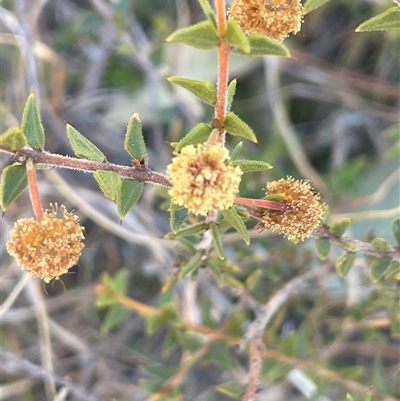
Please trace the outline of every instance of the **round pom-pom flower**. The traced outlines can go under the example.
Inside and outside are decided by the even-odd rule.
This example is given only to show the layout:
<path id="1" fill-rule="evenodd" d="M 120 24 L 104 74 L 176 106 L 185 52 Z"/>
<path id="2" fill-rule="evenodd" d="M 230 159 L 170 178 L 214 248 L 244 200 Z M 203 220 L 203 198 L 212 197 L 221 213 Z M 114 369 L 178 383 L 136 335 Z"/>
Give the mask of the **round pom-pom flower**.
<path id="1" fill-rule="evenodd" d="M 242 172 L 239 167 L 232 166 L 226 163 L 229 157 L 229 153 L 227 149 L 220 145 L 201 144 L 196 146 L 189 145 L 181 149 L 172 160 L 171 164 L 167 168 L 167 173 L 171 181 L 172 186 L 169 192 L 172 202 L 177 205 L 186 207 L 191 212 L 197 215 L 207 216 L 208 212 L 227 209 L 233 205 L 236 194 L 238 193 Z"/>
<path id="2" fill-rule="evenodd" d="M 234 0 L 230 11 L 230 15 L 239 25 L 247 35 L 266 35 L 282 42 L 291 32 L 296 33 L 300 31 L 302 21 L 303 13 L 302 5 L 300 0 Z"/>
<path id="3" fill-rule="evenodd" d="M 6 249 L 11 256 L 14 256 L 19 265 L 33 276 L 41 278 L 46 282 L 57 278 L 61 275 L 68 272 L 69 268 L 76 264 L 84 247 L 83 241 L 84 237 L 83 232 L 84 228 L 79 224 L 77 216 L 69 212 L 62 206 L 62 216 L 58 219 L 56 207 L 43 213 L 43 218 L 39 221 L 32 218 L 24 218 L 17 221 L 10 233 L 10 238 L 6 245 Z"/>
<path id="4" fill-rule="evenodd" d="M 313 231 L 319 226 L 324 213 L 324 206 L 321 202 L 319 193 L 315 193 L 309 182 L 305 180 L 297 180 L 289 176 L 285 179 L 281 179 L 277 181 L 272 181 L 267 184 L 267 198 L 275 198 L 285 205 L 285 211 L 267 210 L 263 215 L 262 220 L 257 226 L 257 228 L 271 228 L 279 231 L 283 234 L 290 240 L 297 243 L 310 236 Z"/>

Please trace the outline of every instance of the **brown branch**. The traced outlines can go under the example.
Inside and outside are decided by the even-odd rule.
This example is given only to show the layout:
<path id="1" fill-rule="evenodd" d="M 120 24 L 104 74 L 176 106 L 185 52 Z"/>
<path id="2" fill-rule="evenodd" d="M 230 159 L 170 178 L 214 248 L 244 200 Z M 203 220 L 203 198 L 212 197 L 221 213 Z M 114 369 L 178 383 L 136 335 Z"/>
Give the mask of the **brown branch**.
<path id="1" fill-rule="evenodd" d="M 55 167 L 77 170 L 84 172 L 93 172 L 101 170 L 106 171 L 113 171 L 123 178 L 128 178 L 136 180 L 166 187 L 171 187 L 171 183 L 165 175 L 154 171 L 144 166 L 135 167 L 119 165 L 105 161 L 106 162 L 98 162 L 85 159 L 80 159 L 72 157 L 54 154 L 41 150 L 36 150 L 28 148 L 24 148 L 17 151 L 11 149 L 3 145 L 0 145 L 0 151 L 2 151 L 13 154 L 13 161 L 24 164 L 30 159 L 35 164 L 43 164 Z"/>

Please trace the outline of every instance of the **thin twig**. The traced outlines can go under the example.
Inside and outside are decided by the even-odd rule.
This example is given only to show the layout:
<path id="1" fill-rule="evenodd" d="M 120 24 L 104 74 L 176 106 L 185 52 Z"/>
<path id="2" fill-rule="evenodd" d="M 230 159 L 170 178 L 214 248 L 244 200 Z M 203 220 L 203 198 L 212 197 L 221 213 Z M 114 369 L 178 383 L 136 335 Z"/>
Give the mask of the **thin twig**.
<path id="1" fill-rule="evenodd" d="M 17 284 L 16 284 L 7 298 L 3 303 L 0 308 L 0 318 L 4 317 L 3 316 L 9 309 L 13 304 L 24 287 L 29 280 L 30 279 L 30 275 L 28 273 L 24 272 L 21 276 L 21 277 Z"/>

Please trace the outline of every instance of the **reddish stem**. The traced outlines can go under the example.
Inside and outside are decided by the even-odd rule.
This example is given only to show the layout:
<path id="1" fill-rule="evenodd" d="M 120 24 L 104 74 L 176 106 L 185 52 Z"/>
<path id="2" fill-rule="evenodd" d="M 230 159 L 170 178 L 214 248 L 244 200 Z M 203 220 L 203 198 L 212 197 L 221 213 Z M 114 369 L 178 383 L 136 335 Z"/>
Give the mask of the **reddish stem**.
<path id="1" fill-rule="evenodd" d="M 273 201 L 261 199 L 241 198 L 239 197 L 234 200 L 235 204 L 240 204 L 246 206 L 254 207 L 258 207 L 275 210 L 280 211 L 285 211 L 285 204 L 280 202 Z"/>
<path id="2" fill-rule="evenodd" d="M 30 158 L 26 163 L 27 174 L 29 190 L 30 198 L 33 210 L 37 221 L 41 221 L 43 217 L 43 209 L 38 189 L 37 182 L 36 173 L 34 165 Z"/>

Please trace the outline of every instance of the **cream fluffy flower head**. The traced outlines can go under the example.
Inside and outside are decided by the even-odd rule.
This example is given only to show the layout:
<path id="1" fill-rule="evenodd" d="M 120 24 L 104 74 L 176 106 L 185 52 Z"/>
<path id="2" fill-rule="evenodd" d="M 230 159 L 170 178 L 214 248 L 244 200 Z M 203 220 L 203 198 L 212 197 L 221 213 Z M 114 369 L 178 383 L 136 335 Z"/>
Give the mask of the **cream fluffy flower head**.
<path id="1" fill-rule="evenodd" d="M 237 193 L 238 193 L 242 172 L 240 168 L 225 164 L 229 157 L 229 153 L 227 149 L 220 145 L 212 145 L 202 144 L 197 146 L 189 145 L 181 149 L 180 153 L 176 154 L 171 163 L 167 168 L 167 172 L 172 184 L 169 194 L 173 203 L 185 207 L 194 214 L 206 216 L 208 212 L 215 211 L 219 209 L 223 210 L 232 206 Z"/>
<path id="2" fill-rule="evenodd" d="M 324 205 L 321 203 L 319 194 L 314 192 L 310 184 L 307 180 L 296 180 L 290 176 L 284 179 L 267 183 L 267 194 L 269 197 L 274 195 L 282 198 L 281 202 L 286 205 L 284 212 L 273 210 L 267 210 L 257 228 L 271 228 L 280 231 L 290 240 L 297 243 L 310 236 L 313 231 L 320 225 L 324 212 Z"/>
<path id="3" fill-rule="evenodd" d="M 84 227 L 79 225 L 77 216 L 69 212 L 62 206 L 62 217 L 58 218 L 56 208 L 50 211 L 45 211 L 42 219 L 38 221 L 32 218 L 24 218 L 17 221 L 10 233 L 10 238 L 6 245 L 7 252 L 16 259 L 19 265 L 27 271 L 34 277 L 42 278 L 46 282 L 56 279 L 61 275 L 67 272 L 69 268 L 76 264 L 84 247 L 83 241 L 84 237 L 83 233 Z"/>
<path id="4" fill-rule="evenodd" d="M 230 10 L 230 15 L 240 26 L 247 35 L 266 35 L 282 42 L 291 32 L 295 33 L 300 32 L 303 14 L 303 9 L 300 0 L 235 0 Z"/>

